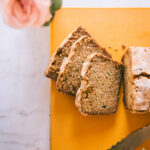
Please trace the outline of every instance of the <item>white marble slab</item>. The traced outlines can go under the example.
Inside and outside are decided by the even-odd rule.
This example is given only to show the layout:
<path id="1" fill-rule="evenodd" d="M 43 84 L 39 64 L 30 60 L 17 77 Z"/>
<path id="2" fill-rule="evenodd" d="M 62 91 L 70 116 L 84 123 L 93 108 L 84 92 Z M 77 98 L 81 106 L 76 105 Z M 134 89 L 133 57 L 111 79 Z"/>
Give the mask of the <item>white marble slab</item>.
<path id="1" fill-rule="evenodd" d="M 45 28 L 37 29 L 29 29 L 19 30 L 13 29 L 5 25 L 0 18 L 0 150 L 49 150 L 49 137 L 50 133 L 49 129 L 50 125 L 49 120 L 49 108 L 50 95 L 49 90 L 50 88 L 49 79 L 46 79 L 43 74 L 44 70 L 47 65 L 49 57 L 49 27 Z"/>

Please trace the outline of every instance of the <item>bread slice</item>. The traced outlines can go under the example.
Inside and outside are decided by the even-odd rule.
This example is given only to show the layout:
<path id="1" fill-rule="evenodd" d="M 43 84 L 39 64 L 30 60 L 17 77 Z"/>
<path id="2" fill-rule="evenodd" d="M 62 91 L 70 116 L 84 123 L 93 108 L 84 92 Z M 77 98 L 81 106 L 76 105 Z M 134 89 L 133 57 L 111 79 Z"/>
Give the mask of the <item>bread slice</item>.
<path id="1" fill-rule="evenodd" d="M 80 112 L 84 115 L 92 115 L 107 114 L 111 114 L 116 112 L 118 103 L 120 87 L 121 79 L 121 75 L 122 65 L 115 61 L 104 56 L 99 53 L 94 53 L 87 58 L 83 65 L 81 73 L 82 77 L 81 85 L 77 92 L 76 97 L 75 103 Z"/>
<path id="2" fill-rule="evenodd" d="M 81 36 L 85 35 L 90 36 L 86 31 L 85 29 L 84 29 L 80 26 L 78 27 L 69 35 L 55 52 L 49 62 L 49 64 L 45 72 L 45 76 L 54 79 L 52 80 L 57 80 L 57 77 L 60 70 L 60 67 L 62 63 L 64 58 L 67 57 L 68 57 L 69 53 L 70 53 L 71 47 L 75 41 L 79 39 Z"/>
<path id="3" fill-rule="evenodd" d="M 150 112 L 150 48 L 138 47 L 129 47 L 125 54 L 124 55 L 122 60 L 124 65 L 124 101 L 126 108 L 130 110 L 131 112 L 136 113 Z"/>
<path id="4" fill-rule="evenodd" d="M 76 92 L 80 86 L 81 80 L 81 70 L 83 62 L 84 62 L 88 55 L 89 55 L 95 52 L 98 52 L 108 57 L 111 57 L 106 51 L 95 42 L 95 40 L 87 36 L 83 36 L 78 40 L 76 41 L 72 47 L 69 57 L 63 62 L 58 78 L 56 84 L 58 91 L 75 96 L 76 94 Z"/>

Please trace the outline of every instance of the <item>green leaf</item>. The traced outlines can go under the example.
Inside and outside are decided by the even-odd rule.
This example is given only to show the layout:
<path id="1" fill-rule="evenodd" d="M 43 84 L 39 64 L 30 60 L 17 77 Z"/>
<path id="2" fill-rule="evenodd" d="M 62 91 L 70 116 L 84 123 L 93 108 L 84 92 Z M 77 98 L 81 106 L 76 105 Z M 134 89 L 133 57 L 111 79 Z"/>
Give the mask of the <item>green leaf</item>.
<path id="1" fill-rule="evenodd" d="M 52 3 L 50 7 L 50 12 L 52 16 L 53 17 L 42 26 L 48 26 L 51 22 L 53 19 L 55 15 L 55 11 L 61 8 L 62 4 L 62 0 L 52 0 Z"/>
<path id="2" fill-rule="evenodd" d="M 55 10 L 57 10 L 61 8 L 62 4 L 62 0 L 52 0 L 52 2 L 54 5 L 55 6 Z"/>
<path id="3" fill-rule="evenodd" d="M 53 17 L 55 13 L 55 4 L 52 4 L 50 7 L 50 12 L 52 15 Z"/>
<path id="4" fill-rule="evenodd" d="M 50 24 L 53 19 L 53 17 L 48 21 L 42 26 L 48 26 Z"/>

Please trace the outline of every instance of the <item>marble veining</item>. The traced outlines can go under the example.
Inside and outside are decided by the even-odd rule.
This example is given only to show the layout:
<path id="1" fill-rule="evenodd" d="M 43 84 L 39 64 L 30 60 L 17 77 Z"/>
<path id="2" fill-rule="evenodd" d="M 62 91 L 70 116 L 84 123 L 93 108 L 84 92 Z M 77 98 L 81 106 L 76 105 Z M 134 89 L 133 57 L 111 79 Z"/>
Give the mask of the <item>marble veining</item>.
<path id="1" fill-rule="evenodd" d="M 38 29 L 33 28 L 29 29 L 14 29 L 9 27 L 3 23 L 2 18 L 0 18 L 0 150 L 49 150 L 50 148 L 50 96 L 50 84 L 49 79 L 44 77 L 44 71 L 47 65 L 49 58 L 49 27 L 45 27 Z"/>

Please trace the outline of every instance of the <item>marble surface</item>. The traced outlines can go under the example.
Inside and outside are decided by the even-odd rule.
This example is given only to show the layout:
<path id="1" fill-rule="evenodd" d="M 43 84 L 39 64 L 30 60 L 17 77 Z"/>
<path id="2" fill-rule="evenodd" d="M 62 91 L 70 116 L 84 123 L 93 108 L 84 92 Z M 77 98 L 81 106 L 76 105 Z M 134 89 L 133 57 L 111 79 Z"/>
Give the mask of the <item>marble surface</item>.
<path id="1" fill-rule="evenodd" d="M 43 74 L 44 70 L 47 65 L 49 58 L 49 27 L 45 28 L 35 29 L 14 29 L 9 27 L 3 23 L 1 15 L 0 18 L 0 150 L 50 150 L 50 112 L 49 108 L 50 96 L 50 88 L 49 79 L 45 78 Z M 132 1 L 126 0 L 116 0 L 114 3 L 114 0 L 86 0 L 86 4 L 84 0 L 63 0 L 63 7 L 150 7 L 150 1 L 144 0 L 136 0 Z"/>
<path id="2" fill-rule="evenodd" d="M 0 86 L 0 146 L 0 150 L 49 150 L 49 146 L 50 124 L 49 114 L 50 88 L 49 79 L 45 78 L 43 74 L 44 70 L 47 65 L 49 57 L 49 27 L 45 28 L 45 27 L 38 29 L 25 29 L 19 30 L 13 29 L 9 27 L 3 23 L 2 18 L 0 18 Z"/>

